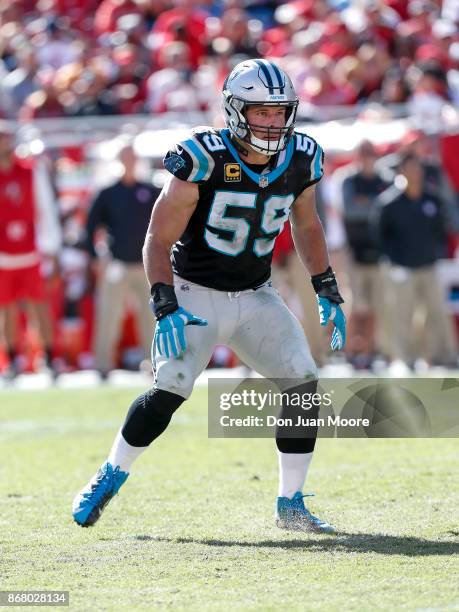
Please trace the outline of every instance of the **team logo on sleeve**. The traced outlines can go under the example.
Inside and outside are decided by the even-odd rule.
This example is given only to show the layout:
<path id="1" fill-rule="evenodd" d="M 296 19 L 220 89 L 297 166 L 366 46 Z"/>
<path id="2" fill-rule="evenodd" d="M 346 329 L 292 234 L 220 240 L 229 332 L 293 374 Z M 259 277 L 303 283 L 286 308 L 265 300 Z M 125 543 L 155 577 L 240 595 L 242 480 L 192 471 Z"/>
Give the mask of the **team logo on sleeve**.
<path id="1" fill-rule="evenodd" d="M 241 168 L 240 164 L 234 163 L 226 163 L 224 166 L 224 178 L 225 182 L 241 182 Z"/>
<path id="2" fill-rule="evenodd" d="M 165 158 L 164 163 L 165 168 L 171 173 L 174 174 L 183 167 L 185 166 L 185 160 L 179 155 L 175 153 L 169 153 L 169 155 Z"/>

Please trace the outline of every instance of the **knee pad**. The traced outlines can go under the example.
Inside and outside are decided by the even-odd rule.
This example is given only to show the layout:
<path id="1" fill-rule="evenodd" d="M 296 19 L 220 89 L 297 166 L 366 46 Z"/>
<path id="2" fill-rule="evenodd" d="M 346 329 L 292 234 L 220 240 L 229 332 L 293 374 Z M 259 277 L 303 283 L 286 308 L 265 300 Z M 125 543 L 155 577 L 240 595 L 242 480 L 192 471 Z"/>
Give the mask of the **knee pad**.
<path id="1" fill-rule="evenodd" d="M 192 392 L 195 380 L 193 373 L 185 366 L 184 362 L 177 360 L 160 363 L 155 371 L 155 386 L 176 395 L 182 396 L 182 399 L 188 399 Z"/>
<path id="2" fill-rule="evenodd" d="M 283 453 L 297 454 L 301 454 L 313 452 L 315 448 L 316 441 L 317 437 L 309 438 L 278 438 L 276 435 L 276 445 L 279 451 Z"/>
<path id="3" fill-rule="evenodd" d="M 185 400 L 182 396 L 153 387 L 153 388 L 142 394 L 132 403 L 128 413 L 122 430 L 122 434 L 127 443 L 132 446 L 141 447 L 147 446 L 165 430 L 170 422 L 174 413 Z"/>
<path id="4" fill-rule="evenodd" d="M 313 452 L 316 442 L 318 429 L 317 425 L 311 425 L 297 426 L 298 419 L 318 419 L 320 406 L 316 406 L 310 401 L 315 393 L 316 395 L 318 380 L 313 380 L 283 391 L 284 398 L 279 416 L 286 424 L 276 426 L 276 444 L 279 451 L 285 453 L 306 453 Z M 287 424 L 291 422 L 293 425 Z"/>

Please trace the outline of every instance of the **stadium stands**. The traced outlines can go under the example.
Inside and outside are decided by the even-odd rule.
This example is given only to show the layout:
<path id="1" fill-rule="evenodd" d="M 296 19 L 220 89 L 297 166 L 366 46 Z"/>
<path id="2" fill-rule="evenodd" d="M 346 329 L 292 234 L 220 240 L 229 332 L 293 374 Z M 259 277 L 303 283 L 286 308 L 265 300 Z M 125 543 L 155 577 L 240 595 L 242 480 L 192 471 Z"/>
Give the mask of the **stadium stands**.
<path id="1" fill-rule="evenodd" d="M 229 68 L 243 57 L 262 56 L 274 58 L 291 74 L 302 101 L 307 105 L 357 105 L 370 101 L 386 104 L 412 103 L 434 106 L 441 100 L 459 101 L 459 40 L 454 3 L 422 0 L 363 0 L 356 2 L 329 0 L 278 2 L 242 0 L 207 2 L 172 0 L 19 0 L 0 4 L 1 71 L 2 75 L 0 110 L 5 116 L 24 118 L 164 112 L 169 110 L 212 109 L 219 100 L 220 85 Z"/>

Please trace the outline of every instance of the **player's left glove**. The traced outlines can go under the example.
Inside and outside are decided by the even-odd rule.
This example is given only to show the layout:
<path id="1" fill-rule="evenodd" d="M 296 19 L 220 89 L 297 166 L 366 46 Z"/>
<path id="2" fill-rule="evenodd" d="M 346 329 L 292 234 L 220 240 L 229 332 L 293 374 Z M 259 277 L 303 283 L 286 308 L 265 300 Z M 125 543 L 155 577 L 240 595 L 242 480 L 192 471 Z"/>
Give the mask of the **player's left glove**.
<path id="1" fill-rule="evenodd" d="M 332 334 L 331 345 L 332 350 L 340 350 L 344 348 L 346 337 L 346 320 L 343 312 L 340 306 L 344 301 L 339 292 L 337 282 L 333 271 L 330 266 L 325 272 L 311 277 L 311 281 L 317 296 L 320 320 L 321 327 L 327 325 L 329 321 L 333 321 L 334 327 Z"/>
<path id="2" fill-rule="evenodd" d="M 187 311 L 183 308 L 179 307 L 173 286 L 162 283 L 155 283 L 151 289 L 151 295 L 150 304 L 157 320 L 154 341 L 155 346 L 159 354 L 168 358 L 172 355 L 177 359 L 187 346 L 184 329 L 186 325 L 197 325 L 204 326 L 208 324 L 206 320 L 195 316 Z"/>

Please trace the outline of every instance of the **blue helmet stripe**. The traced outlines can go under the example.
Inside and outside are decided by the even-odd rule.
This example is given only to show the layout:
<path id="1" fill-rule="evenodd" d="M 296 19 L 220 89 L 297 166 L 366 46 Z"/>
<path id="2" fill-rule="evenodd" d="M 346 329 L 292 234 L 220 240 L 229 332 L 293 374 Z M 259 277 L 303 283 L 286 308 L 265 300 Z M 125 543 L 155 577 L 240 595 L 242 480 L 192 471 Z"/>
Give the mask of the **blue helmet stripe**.
<path id="1" fill-rule="evenodd" d="M 273 96 L 274 92 L 273 81 L 268 69 L 263 61 L 264 60 L 255 60 L 255 61 L 260 67 L 267 81 L 269 89 L 269 94 Z"/>
<path id="2" fill-rule="evenodd" d="M 271 79 L 273 83 L 273 88 L 278 88 L 278 78 L 273 68 L 273 64 L 270 61 L 263 59 L 261 60 L 271 77 Z"/>
<path id="3" fill-rule="evenodd" d="M 278 80 L 279 86 L 280 91 L 279 92 L 280 94 L 284 94 L 284 89 L 283 85 L 284 85 L 282 77 L 280 72 L 278 68 L 274 63 L 270 62 L 269 61 L 270 65 L 271 66 L 275 73 Z"/>

